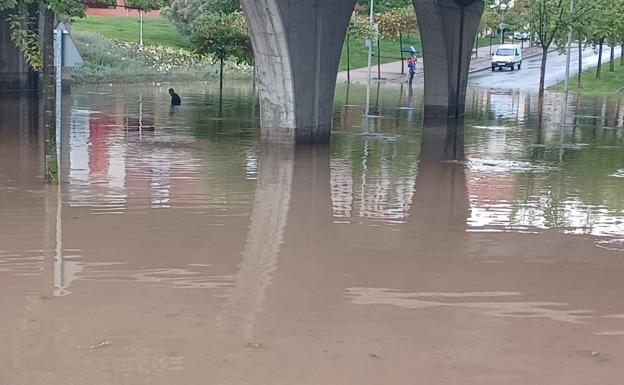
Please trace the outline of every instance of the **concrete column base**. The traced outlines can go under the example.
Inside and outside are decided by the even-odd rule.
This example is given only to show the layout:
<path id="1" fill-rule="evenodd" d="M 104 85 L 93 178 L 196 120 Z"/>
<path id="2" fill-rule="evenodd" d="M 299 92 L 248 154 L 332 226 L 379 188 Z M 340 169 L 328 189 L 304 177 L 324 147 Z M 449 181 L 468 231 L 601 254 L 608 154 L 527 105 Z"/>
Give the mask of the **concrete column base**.
<path id="1" fill-rule="evenodd" d="M 271 143 L 305 144 L 329 141 L 332 119 L 333 101 L 339 62 L 350 19 L 356 0 L 242 0 L 242 5 L 250 26 L 260 85 L 262 139 Z"/>
<path id="2" fill-rule="evenodd" d="M 484 8 L 482 0 L 413 0 L 417 16 L 421 37 L 424 60 L 425 96 L 425 114 L 434 118 L 456 118 L 464 114 L 467 83 L 469 72 L 470 60 L 475 38 Z"/>

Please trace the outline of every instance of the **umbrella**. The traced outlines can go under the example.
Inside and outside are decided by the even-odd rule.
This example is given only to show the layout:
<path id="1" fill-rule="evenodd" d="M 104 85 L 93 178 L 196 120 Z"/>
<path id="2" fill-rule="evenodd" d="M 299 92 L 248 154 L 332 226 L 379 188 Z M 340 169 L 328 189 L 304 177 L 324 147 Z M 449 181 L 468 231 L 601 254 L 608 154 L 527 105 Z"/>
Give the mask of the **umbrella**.
<path id="1" fill-rule="evenodd" d="M 404 52 L 413 54 L 418 53 L 421 51 L 417 48 L 413 46 L 404 46 L 401 51 Z"/>

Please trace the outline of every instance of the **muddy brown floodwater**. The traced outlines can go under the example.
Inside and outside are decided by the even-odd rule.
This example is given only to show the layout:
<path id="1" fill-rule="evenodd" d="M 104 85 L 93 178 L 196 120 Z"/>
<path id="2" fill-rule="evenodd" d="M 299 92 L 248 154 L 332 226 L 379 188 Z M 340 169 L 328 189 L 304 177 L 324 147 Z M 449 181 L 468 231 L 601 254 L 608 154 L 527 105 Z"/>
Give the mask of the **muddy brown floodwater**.
<path id="1" fill-rule="evenodd" d="M 470 90 L 466 134 L 466 163 L 420 161 L 422 92 L 383 87 L 373 95 L 381 118 L 362 122 L 362 88 L 338 89 L 332 146 L 293 149 L 264 147 L 259 144 L 257 105 L 247 84 L 233 84 L 220 102 L 214 90 L 203 85 L 177 86 L 185 106 L 170 111 L 165 87 L 79 88 L 65 98 L 61 153 L 61 188 L 43 186 L 36 111 L 29 99 L 19 94 L 1 95 L 0 133 L 0 385 L 166 385 L 475 384 L 621 385 L 624 372 L 624 103 L 616 97 L 571 97 L 567 121 L 560 125 L 561 96 L 549 95 L 545 127 L 536 128 L 536 96 L 528 92 L 479 89 Z"/>

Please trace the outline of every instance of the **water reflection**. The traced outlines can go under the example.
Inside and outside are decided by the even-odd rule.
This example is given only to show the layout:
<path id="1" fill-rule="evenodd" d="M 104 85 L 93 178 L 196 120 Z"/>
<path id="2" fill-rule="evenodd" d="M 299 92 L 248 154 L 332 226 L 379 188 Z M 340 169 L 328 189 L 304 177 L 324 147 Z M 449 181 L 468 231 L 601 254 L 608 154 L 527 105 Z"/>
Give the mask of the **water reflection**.
<path id="1" fill-rule="evenodd" d="M 624 113 L 617 98 L 573 97 L 564 108 L 555 94 L 548 97 L 551 114 L 541 129 L 536 128 L 536 101 L 532 93 L 472 90 L 465 127 L 465 162 L 447 162 L 444 144 L 454 128 L 423 123 L 420 90 L 381 87 L 378 106 L 381 118 L 362 120 L 362 88 L 338 91 L 332 146 L 293 149 L 260 147 L 255 99 L 249 87 L 232 87 L 220 102 L 213 89 L 175 87 L 185 94 L 185 108 L 170 112 L 166 93 L 155 87 L 124 89 L 76 89 L 69 98 L 61 145 L 62 185 L 59 190 L 42 188 L 38 136 L 25 115 L 16 129 L 8 119 L 0 124 L 0 216 L 11 220 L 0 222 L 0 279 L 3 283 L 1 327 L 11 332 L 0 336 L 0 383 L 38 383 L 43 371 L 48 383 L 195 383 L 199 377 L 217 383 L 298 383 L 302 377 L 314 383 L 369 384 L 414 378 L 413 362 L 425 362 L 421 374 L 432 367 L 480 382 L 471 372 L 456 372 L 465 360 L 444 357 L 458 351 L 484 367 L 494 362 L 503 377 L 511 373 L 499 358 L 501 345 L 522 359 L 522 368 L 537 368 L 539 379 L 550 372 L 537 365 L 554 352 L 536 341 L 547 335 L 562 343 L 555 352 L 566 367 L 576 367 L 578 351 L 596 350 L 606 357 L 622 355 L 621 345 L 607 342 L 622 335 L 621 263 L 623 211 Z M 557 114 L 565 108 L 573 115 L 561 129 Z M 607 361 L 609 372 L 621 379 L 615 361 Z M 591 370 L 578 378 L 597 378 Z M 384 372 L 375 363 L 390 365 Z"/>
<path id="2" fill-rule="evenodd" d="M 258 178 L 248 234 L 245 242 L 245 246 L 232 289 L 227 294 L 228 298 L 218 320 L 220 333 L 238 335 L 252 340 L 256 315 L 262 312 L 267 291 L 276 271 L 290 204 L 294 167 L 294 152 L 292 148 L 282 147 L 268 147 L 263 149 L 258 174 Z"/>

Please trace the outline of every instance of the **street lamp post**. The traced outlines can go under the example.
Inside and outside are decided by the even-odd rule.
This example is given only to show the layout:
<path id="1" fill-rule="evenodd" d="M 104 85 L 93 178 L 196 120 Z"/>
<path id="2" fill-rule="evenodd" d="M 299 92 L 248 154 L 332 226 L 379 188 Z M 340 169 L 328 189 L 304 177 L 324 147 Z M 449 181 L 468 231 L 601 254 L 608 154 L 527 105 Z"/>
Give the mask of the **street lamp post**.
<path id="1" fill-rule="evenodd" d="M 370 99 L 371 89 L 372 71 L 372 48 L 373 40 L 371 34 L 373 30 L 374 26 L 374 0 L 370 0 L 370 9 L 369 20 L 370 28 L 369 35 L 367 39 L 368 51 L 368 74 L 366 106 L 365 111 L 365 116 L 369 117 L 370 113 Z"/>
<path id="2" fill-rule="evenodd" d="M 567 48 L 566 69 L 566 73 L 565 78 L 564 89 L 567 96 L 569 89 L 570 66 L 571 58 L 572 33 L 572 28 L 571 25 L 568 34 Z M 574 9 L 574 0 L 570 0 L 570 13 L 573 13 Z"/>
<path id="3" fill-rule="evenodd" d="M 142 10 L 140 10 L 140 41 L 139 43 L 140 47 L 143 47 L 143 17 L 144 11 Z"/>
<path id="4" fill-rule="evenodd" d="M 499 6 L 501 17 L 501 22 L 500 26 L 501 34 L 501 45 L 505 43 L 504 39 L 505 35 L 504 13 L 507 7 L 507 4 L 502 3 L 502 1 L 500 1 Z"/>

